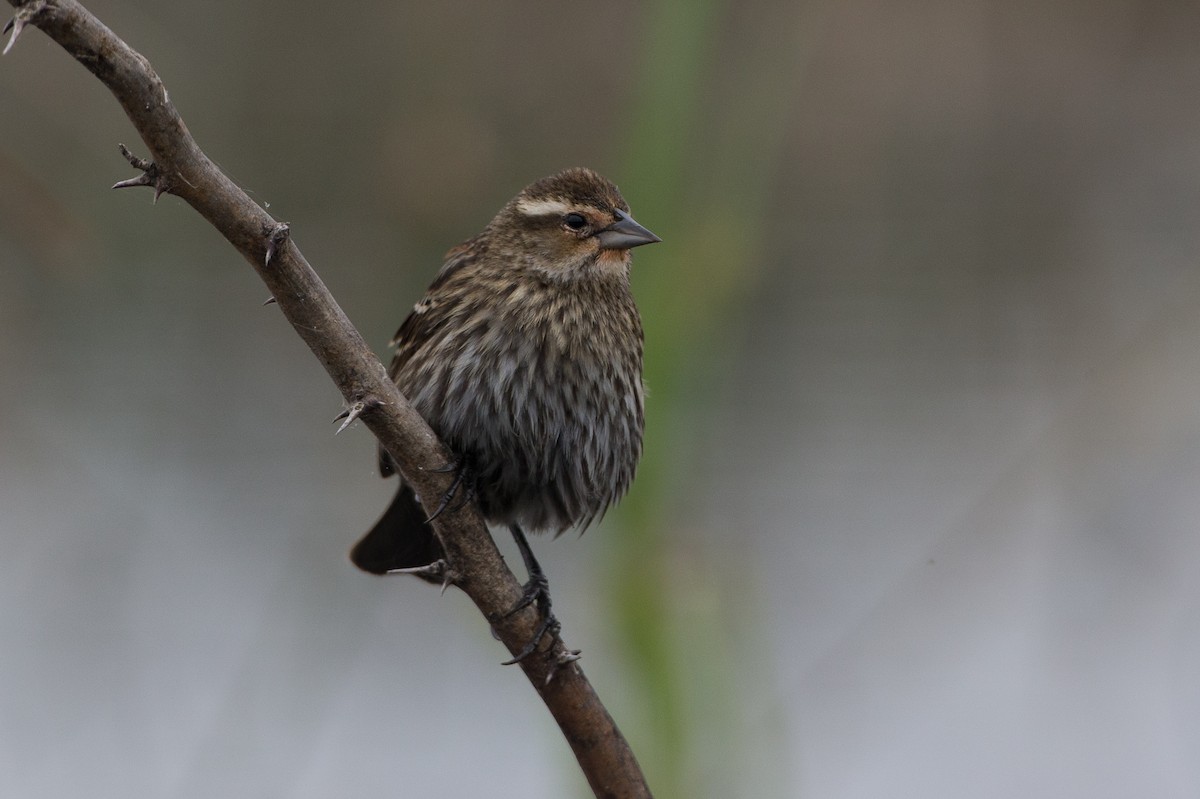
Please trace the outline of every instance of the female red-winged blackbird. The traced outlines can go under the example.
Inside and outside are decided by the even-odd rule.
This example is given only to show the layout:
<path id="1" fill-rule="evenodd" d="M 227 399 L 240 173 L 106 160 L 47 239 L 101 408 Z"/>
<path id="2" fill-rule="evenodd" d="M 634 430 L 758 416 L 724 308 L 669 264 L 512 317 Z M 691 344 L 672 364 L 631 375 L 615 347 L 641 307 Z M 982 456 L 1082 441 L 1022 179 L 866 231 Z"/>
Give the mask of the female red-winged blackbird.
<path id="1" fill-rule="evenodd" d="M 630 248 L 661 240 L 629 217 L 629 207 L 613 184 L 591 170 L 575 168 L 535 182 L 506 204 L 481 234 L 451 250 L 424 298 L 415 305 L 395 336 L 390 376 L 458 459 L 459 475 L 490 523 L 509 525 L 531 577 L 519 609 L 536 600 L 544 623 L 529 650 L 553 622 L 545 579 L 521 530 L 561 532 L 574 525 L 591 523 L 628 489 L 640 455 L 643 430 L 642 327 L 629 286 Z M 421 507 L 411 488 L 402 484 L 388 511 L 350 553 L 354 564 L 371 573 L 424 566 L 442 557 L 427 517 L 437 510 L 437 498 Z M 378 460 L 384 477 L 396 472 L 389 454 L 381 449 Z"/>

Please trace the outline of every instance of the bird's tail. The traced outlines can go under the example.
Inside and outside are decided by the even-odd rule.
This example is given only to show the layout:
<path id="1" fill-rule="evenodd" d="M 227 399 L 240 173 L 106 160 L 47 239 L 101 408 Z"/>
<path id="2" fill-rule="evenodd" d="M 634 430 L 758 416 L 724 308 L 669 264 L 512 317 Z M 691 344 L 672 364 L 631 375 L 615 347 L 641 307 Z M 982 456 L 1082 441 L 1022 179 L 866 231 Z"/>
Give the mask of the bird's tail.
<path id="1" fill-rule="evenodd" d="M 394 569 L 426 566 L 444 557 L 441 548 L 427 519 L 427 515 L 410 487 L 402 482 L 393 501 L 379 521 L 352 549 L 350 555 L 351 561 L 360 569 L 375 574 L 383 574 Z"/>

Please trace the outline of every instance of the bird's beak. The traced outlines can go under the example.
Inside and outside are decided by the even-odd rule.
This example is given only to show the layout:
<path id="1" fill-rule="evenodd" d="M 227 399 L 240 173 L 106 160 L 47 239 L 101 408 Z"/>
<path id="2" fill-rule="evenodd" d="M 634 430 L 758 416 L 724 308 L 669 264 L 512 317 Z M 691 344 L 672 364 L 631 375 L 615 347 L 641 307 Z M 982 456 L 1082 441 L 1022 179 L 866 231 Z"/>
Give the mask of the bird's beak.
<path id="1" fill-rule="evenodd" d="M 612 225 L 596 234 L 601 249 L 621 250 L 662 241 L 659 237 L 638 223 L 631 217 L 620 210 L 616 210 L 617 221 Z"/>

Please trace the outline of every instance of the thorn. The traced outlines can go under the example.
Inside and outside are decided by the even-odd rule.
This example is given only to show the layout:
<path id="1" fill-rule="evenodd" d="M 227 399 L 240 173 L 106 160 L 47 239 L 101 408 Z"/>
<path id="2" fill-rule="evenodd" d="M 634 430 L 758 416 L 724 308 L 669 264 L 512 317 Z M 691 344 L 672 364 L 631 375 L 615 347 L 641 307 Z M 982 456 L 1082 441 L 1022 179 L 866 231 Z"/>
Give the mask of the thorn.
<path id="1" fill-rule="evenodd" d="M 153 186 L 155 190 L 153 202 L 156 204 L 160 196 L 169 189 L 169 183 L 163 176 L 157 165 L 153 162 L 139 157 L 134 154 L 123 144 L 119 143 L 118 146 L 121 153 L 134 168 L 142 171 L 141 175 L 124 181 L 120 181 L 111 187 L 115 189 L 143 186 Z"/>
<path id="2" fill-rule="evenodd" d="M 8 34 L 11 29 L 12 35 L 9 41 L 0 54 L 7 55 L 14 45 L 27 23 L 33 21 L 44 9 L 46 4 L 45 0 L 32 0 L 32 2 L 27 2 L 19 7 L 12 18 L 4 25 L 0 35 Z"/>
<path id="3" fill-rule="evenodd" d="M 270 231 L 268 241 L 265 258 L 265 265 L 269 266 L 276 256 L 281 248 L 285 245 L 290 236 L 290 226 L 286 223 L 280 222 Z"/>
<path id="4" fill-rule="evenodd" d="M 334 434 L 336 435 L 344 431 L 347 427 L 357 420 L 364 410 L 366 405 L 360 401 L 355 403 L 345 410 L 334 419 L 335 422 L 341 419 L 345 419 Z"/>
<path id="5" fill-rule="evenodd" d="M 545 685 L 549 685 L 562 668 L 581 659 L 582 654 L 580 650 L 572 650 L 564 649 L 562 652 L 558 653 L 545 679 Z"/>
<path id="6" fill-rule="evenodd" d="M 0 35 L 7 34 L 11 29 L 12 33 L 11 38 L 2 51 L 2 55 L 7 55 L 13 47 L 24 28 L 26 23 L 23 13 L 25 9 L 23 8 L 18 11 L 16 15 L 5 24 L 3 31 Z"/>
<path id="7" fill-rule="evenodd" d="M 335 433 L 335 435 L 339 434 L 343 431 L 350 425 L 361 417 L 365 413 L 379 407 L 382 403 L 378 400 L 374 399 L 366 399 L 357 401 L 337 415 L 332 421 L 335 423 L 340 420 L 344 420 Z"/>
<path id="8" fill-rule="evenodd" d="M 442 579 L 442 592 L 444 593 L 447 587 L 458 582 L 460 576 L 449 567 L 445 559 L 439 559 L 425 566 L 393 569 L 387 571 L 386 575 L 399 575 L 403 574 Z"/>
<path id="9" fill-rule="evenodd" d="M 112 185 L 112 189 L 117 189 L 141 186 L 149 186 L 154 184 L 154 180 L 150 176 L 148 172 L 145 172 L 136 177 L 118 182 Z"/>
<path id="10" fill-rule="evenodd" d="M 154 167 L 153 162 L 139 157 L 132 153 L 127 146 L 122 143 L 118 143 L 119 150 L 129 163 L 136 169 L 147 171 Z"/>
<path id="11" fill-rule="evenodd" d="M 277 303 L 277 299 L 273 296 L 269 296 L 261 305 L 266 306 L 272 304 Z"/>

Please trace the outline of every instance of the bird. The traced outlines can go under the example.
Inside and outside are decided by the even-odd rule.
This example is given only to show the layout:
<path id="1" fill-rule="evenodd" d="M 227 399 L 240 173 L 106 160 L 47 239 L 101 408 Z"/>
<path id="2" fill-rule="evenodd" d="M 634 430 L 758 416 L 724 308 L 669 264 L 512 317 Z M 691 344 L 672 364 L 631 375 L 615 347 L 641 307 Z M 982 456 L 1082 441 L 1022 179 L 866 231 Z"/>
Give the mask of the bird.
<path id="1" fill-rule="evenodd" d="M 529 574 L 522 596 L 510 614 L 533 602 L 542 616 L 533 640 L 510 663 L 529 655 L 548 630 L 556 630 L 545 574 L 529 546 L 524 531 L 560 534 L 571 527 L 587 528 L 628 491 L 640 459 L 644 427 L 643 326 L 630 286 L 631 249 L 662 240 L 633 219 L 626 201 L 613 183 L 590 169 L 577 166 L 531 183 L 505 204 L 481 233 L 451 249 L 424 296 L 416 303 L 395 334 L 389 376 L 453 454 L 455 481 L 446 495 L 428 502 L 403 481 L 387 511 L 351 551 L 351 562 L 366 572 L 381 574 L 407 570 L 416 574 L 443 557 L 431 523 L 460 489 L 476 500 L 488 524 L 509 527 Z M 377 465 L 385 478 L 398 472 L 392 456 L 380 446 Z"/>

